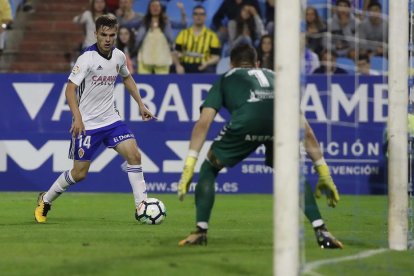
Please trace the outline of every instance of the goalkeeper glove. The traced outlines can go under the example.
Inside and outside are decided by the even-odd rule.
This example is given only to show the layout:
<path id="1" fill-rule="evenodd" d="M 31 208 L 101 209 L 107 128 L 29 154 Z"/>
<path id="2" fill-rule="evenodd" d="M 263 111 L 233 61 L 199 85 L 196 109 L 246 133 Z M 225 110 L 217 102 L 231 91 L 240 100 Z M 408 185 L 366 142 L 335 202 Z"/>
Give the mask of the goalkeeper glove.
<path id="1" fill-rule="evenodd" d="M 323 161 L 322 160 L 321 164 L 315 166 L 315 168 L 317 172 L 319 177 L 318 182 L 316 186 L 315 195 L 318 198 L 320 198 L 322 193 L 326 195 L 328 202 L 328 206 L 333 207 L 335 207 L 340 199 L 338 191 L 336 187 L 330 174 L 328 165 Z"/>
<path id="2" fill-rule="evenodd" d="M 186 159 L 185 162 L 184 168 L 180 179 L 178 183 L 178 187 L 177 191 L 178 195 L 180 201 L 183 201 L 184 197 L 188 190 L 192 179 L 194 174 L 195 165 L 197 161 L 197 159 L 198 153 L 194 151 L 190 150 L 189 154 Z"/>

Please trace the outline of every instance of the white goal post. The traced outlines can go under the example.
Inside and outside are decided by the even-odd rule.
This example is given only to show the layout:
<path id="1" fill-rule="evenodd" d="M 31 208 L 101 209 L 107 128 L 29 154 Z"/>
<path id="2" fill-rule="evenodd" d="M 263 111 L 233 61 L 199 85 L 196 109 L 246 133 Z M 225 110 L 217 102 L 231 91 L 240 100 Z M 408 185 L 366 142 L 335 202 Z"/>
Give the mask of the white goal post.
<path id="1" fill-rule="evenodd" d="M 300 275 L 300 264 L 299 177 L 300 160 L 299 151 L 299 138 L 300 74 L 300 66 L 301 62 L 300 43 L 301 5 L 304 1 L 277 0 L 275 12 L 275 71 L 277 76 L 275 83 L 275 124 L 274 157 L 275 173 L 273 177 L 274 184 L 274 234 L 273 275 Z M 388 240 L 390 249 L 397 250 L 408 250 L 408 196 L 407 119 L 408 97 L 408 27 L 409 23 L 408 10 L 408 0 L 389 0 L 389 98 L 388 127 L 389 141 L 388 196 Z"/>
<path id="2" fill-rule="evenodd" d="M 408 161 L 407 152 L 408 148 L 407 135 L 408 131 L 407 127 L 408 97 L 408 43 L 409 27 L 408 0 L 390 1 L 389 2 L 389 77 L 388 81 L 389 89 L 388 135 L 389 143 L 388 180 L 388 241 L 390 249 L 397 250 L 407 250 L 408 246 Z"/>
<path id="3" fill-rule="evenodd" d="M 275 93 L 274 158 L 275 171 L 274 178 L 274 259 L 273 267 L 274 275 L 299 275 L 300 266 L 299 261 L 300 257 L 299 252 L 300 245 L 299 238 L 300 234 L 299 213 L 300 209 L 299 192 L 299 133 L 300 121 L 299 117 L 300 105 L 300 45 L 301 1 L 277 0 L 275 11 L 276 26 L 275 31 L 275 68 L 276 74 Z"/>

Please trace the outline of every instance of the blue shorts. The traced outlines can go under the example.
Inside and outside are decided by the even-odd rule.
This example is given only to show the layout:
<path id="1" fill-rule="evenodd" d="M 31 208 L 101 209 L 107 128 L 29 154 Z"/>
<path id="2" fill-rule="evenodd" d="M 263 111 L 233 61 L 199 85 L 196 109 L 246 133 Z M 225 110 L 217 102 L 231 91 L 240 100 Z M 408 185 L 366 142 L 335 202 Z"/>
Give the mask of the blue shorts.
<path id="1" fill-rule="evenodd" d="M 102 143 L 109 148 L 114 148 L 120 143 L 126 140 L 131 139 L 135 139 L 134 135 L 127 127 L 122 121 L 118 121 L 110 125 L 101 128 L 90 130 L 86 130 L 86 135 L 80 135 L 76 138 L 72 138 L 69 151 L 69 159 L 77 160 L 82 161 L 91 161 L 94 154 L 99 147 Z"/>

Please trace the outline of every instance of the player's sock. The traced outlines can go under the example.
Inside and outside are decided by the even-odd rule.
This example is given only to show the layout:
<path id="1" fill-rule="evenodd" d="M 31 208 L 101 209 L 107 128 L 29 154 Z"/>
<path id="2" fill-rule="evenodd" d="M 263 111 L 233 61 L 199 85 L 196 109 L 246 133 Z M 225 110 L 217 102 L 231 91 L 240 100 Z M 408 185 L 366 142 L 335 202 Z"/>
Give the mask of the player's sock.
<path id="1" fill-rule="evenodd" d="M 198 231 L 201 232 L 207 232 L 208 228 L 208 222 L 202 221 L 198 222 L 197 222 L 196 226 Z"/>
<path id="2" fill-rule="evenodd" d="M 143 173 L 141 165 L 133 165 L 127 164 L 126 172 L 127 172 L 129 180 L 130 183 L 133 191 L 134 198 L 136 209 L 139 205 L 143 200 L 147 199 L 146 183 L 145 182 Z"/>
<path id="3" fill-rule="evenodd" d="M 312 189 L 307 181 L 305 183 L 305 209 L 304 211 L 306 216 L 310 222 L 313 222 L 318 220 L 322 220 L 322 218 L 318 207 L 313 193 Z"/>
<path id="4" fill-rule="evenodd" d="M 199 180 L 196 186 L 195 193 L 196 215 L 196 222 L 208 222 L 210 217 L 212 208 L 213 208 L 215 197 L 215 180 L 218 174 L 219 170 L 210 164 L 209 160 L 205 160 L 202 165 L 200 171 L 199 176 Z"/>
<path id="5" fill-rule="evenodd" d="M 72 185 L 76 184 L 70 172 L 71 171 L 65 171 L 59 176 L 46 193 L 43 197 L 43 201 L 50 204 L 64 192 L 65 192 L 70 185 Z"/>

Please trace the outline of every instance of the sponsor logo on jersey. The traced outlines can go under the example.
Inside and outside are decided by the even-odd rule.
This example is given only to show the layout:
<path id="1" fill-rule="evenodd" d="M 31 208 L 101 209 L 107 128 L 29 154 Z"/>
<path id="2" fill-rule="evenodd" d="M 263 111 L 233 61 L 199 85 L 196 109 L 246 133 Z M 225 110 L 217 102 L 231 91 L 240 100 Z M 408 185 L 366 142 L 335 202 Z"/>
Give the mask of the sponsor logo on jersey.
<path id="1" fill-rule="evenodd" d="M 113 85 L 115 83 L 117 76 L 99 76 L 95 75 L 93 76 L 92 77 L 92 85 Z"/>
<path id="2" fill-rule="evenodd" d="M 72 70 L 72 74 L 76 75 L 76 74 L 80 72 L 80 68 L 79 65 L 75 65 Z"/>
<path id="3" fill-rule="evenodd" d="M 246 101 L 249 102 L 257 102 L 263 100 L 273 99 L 274 98 L 273 91 L 263 90 L 264 91 L 258 90 L 251 90 L 250 93 L 250 98 Z"/>

